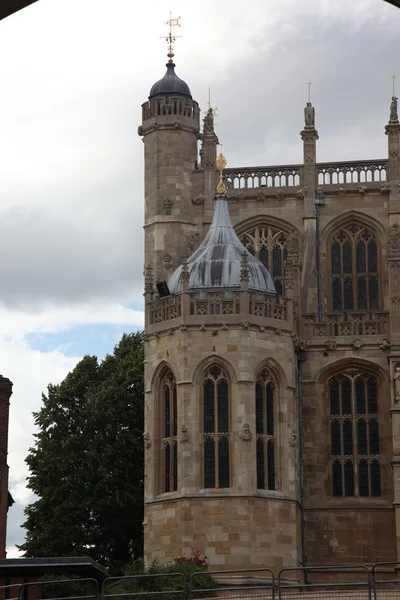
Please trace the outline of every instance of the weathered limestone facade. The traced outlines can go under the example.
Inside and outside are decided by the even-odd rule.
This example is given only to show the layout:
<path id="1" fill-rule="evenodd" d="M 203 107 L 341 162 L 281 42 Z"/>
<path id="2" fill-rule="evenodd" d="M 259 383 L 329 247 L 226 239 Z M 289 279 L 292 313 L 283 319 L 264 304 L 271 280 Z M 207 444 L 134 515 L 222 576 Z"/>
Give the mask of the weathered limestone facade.
<path id="1" fill-rule="evenodd" d="M 394 97 L 385 131 L 388 137 L 388 158 L 348 162 L 318 163 L 314 108 L 309 103 L 305 110 L 305 125 L 301 134 L 305 160 L 299 165 L 228 168 L 224 171 L 230 214 L 240 240 L 268 267 L 280 296 L 276 297 L 248 290 L 244 265 L 240 286 L 233 290 L 190 290 L 186 260 L 206 234 L 212 220 L 217 174 L 215 164 L 217 139 L 210 110 L 200 131 L 199 108 L 194 99 L 178 93 L 155 96 L 143 104 L 143 121 L 139 130 L 145 148 L 145 224 L 146 398 L 145 553 L 148 561 L 155 557 L 165 560 L 201 548 L 213 568 L 248 568 L 263 565 L 275 569 L 285 566 L 400 560 L 400 126 Z M 212 435 L 205 432 L 205 381 L 215 367 L 228 382 L 229 430 L 212 439 L 228 441 L 229 485 L 205 487 L 205 443 Z M 274 430 L 264 435 L 256 421 L 256 383 L 263 371 L 272 383 Z M 264 487 L 259 484 L 258 442 L 265 439 L 274 444 L 274 474 Z M 167 280 L 182 262 L 182 292 L 159 298 L 154 283 Z M 176 400 L 165 414 L 165 377 Z"/>

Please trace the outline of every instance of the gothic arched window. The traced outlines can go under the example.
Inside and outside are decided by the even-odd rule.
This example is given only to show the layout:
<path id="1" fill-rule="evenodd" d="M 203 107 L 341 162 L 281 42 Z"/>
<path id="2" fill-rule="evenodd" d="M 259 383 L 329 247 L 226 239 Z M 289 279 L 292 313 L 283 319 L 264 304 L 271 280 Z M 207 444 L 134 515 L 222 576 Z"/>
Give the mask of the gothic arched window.
<path id="1" fill-rule="evenodd" d="M 240 235 L 240 240 L 245 247 L 263 263 L 269 272 L 274 282 L 276 291 L 281 296 L 284 292 L 284 268 L 287 255 L 287 234 L 281 230 L 266 225 L 252 228 Z"/>
<path id="2" fill-rule="evenodd" d="M 350 374 L 339 375 L 329 380 L 331 464 L 332 488 L 332 495 L 338 497 L 346 497 L 381 496 L 381 475 L 378 408 L 378 384 L 376 378 L 365 374 Z"/>
<path id="3" fill-rule="evenodd" d="M 379 308 L 378 254 L 377 242 L 375 236 L 368 228 L 353 223 L 336 231 L 331 244 L 331 279 L 332 309 L 336 311 L 357 310 L 370 310 Z"/>
<path id="4" fill-rule="evenodd" d="M 162 396 L 162 407 L 161 440 L 162 446 L 161 450 L 162 454 L 161 485 L 162 492 L 169 492 L 177 490 L 178 482 L 178 443 L 177 430 L 178 426 L 177 421 L 177 388 L 175 379 L 171 371 L 168 371 L 163 379 L 161 388 Z"/>
<path id="5" fill-rule="evenodd" d="M 257 489 L 263 489 L 276 490 L 276 430 L 275 417 L 276 389 L 274 384 L 271 380 L 270 375 L 267 369 L 263 369 L 259 374 L 256 381 L 255 399 L 256 403 L 256 457 L 257 479 Z"/>
<path id="6" fill-rule="evenodd" d="M 208 369 L 203 380 L 203 432 L 204 480 L 204 488 L 230 488 L 230 452 L 229 448 L 230 414 L 230 389 L 228 377 L 220 367 L 215 365 Z"/>

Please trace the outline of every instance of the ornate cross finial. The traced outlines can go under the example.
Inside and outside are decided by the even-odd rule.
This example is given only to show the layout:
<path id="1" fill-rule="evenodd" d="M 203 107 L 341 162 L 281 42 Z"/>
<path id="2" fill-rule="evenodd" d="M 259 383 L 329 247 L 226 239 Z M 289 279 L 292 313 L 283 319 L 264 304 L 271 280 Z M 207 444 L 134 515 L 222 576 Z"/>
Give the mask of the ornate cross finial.
<path id="1" fill-rule="evenodd" d="M 180 21 L 181 17 L 176 18 L 172 18 L 170 13 L 170 19 L 166 23 L 169 27 L 169 34 L 164 38 L 167 42 L 169 51 L 167 55 L 171 64 L 173 62 L 174 52 L 174 45 L 176 38 L 182 36 L 177 36 L 172 34 L 172 27 L 181 27 Z"/>
<path id="2" fill-rule="evenodd" d="M 219 182 L 217 186 L 216 190 L 218 194 L 226 194 L 226 187 L 223 180 L 223 171 L 226 166 L 227 162 L 225 157 L 222 153 L 222 150 L 216 160 L 216 166 L 219 171 Z"/>

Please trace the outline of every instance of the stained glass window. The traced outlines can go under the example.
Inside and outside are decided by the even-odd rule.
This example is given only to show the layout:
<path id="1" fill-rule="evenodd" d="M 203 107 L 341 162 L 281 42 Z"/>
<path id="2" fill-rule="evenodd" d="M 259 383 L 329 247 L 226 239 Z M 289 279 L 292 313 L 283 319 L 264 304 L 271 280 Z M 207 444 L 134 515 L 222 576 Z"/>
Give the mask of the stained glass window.
<path id="1" fill-rule="evenodd" d="M 264 489 L 275 490 L 277 485 L 276 478 L 276 436 L 275 417 L 276 389 L 274 384 L 267 369 L 263 369 L 257 377 L 255 393 L 256 425 L 256 451 L 257 485 L 257 489 Z"/>
<path id="2" fill-rule="evenodd" d="M 169 492 L 177 490 L 178 480 L 178 459 L 177 446 L 178 442 L 177 435 L 177 389 L 175 379 L 171 371 L 168 371 L 163 379 L 162 386 L 162 446 L 161 450 L 162 454 L 161 460 L 162 466 L 161 472 L 163 477 L 161 487 L 162 492 Z"/>
<path id="3" fill-rule="evenodd" d="M 354 223 L 341 229 L 334 235 L 331 247 L 331 277 L 332 309 L 336 311 L 359 310 L 371 310 L 379 308 L 378 254 L 377 243 L 371 231 Z"/>
<path id="4" fill-rule="evenodd" d="M 287 254 L 287 234 L 280 230 L 265 225 L 251 228 L 239 237 L 244 246 L 264 264 L 271 275 L 273 279 L 277 293 L 281 296 L 285 290 L 285 284 L 284 271 Z"/>
<path id="5" fill-rule="evenodd" d="M 368 375 L 351 373 L 347 375 L 340 375 L 330 380 L 329 385 L 330 431 L 332 495 L 339 497 L 346 497 L 381 496 L 381 478 L 380 455 L 378 402 L 378 388 L 376 378 Z"/>
<path id="6" fill-rule="evenodd" d="M 204 468 L 204 488 L 225 488 L 230 487 L 230 475 L 229 408 L 230 391 L 228 377 L 220 367 L 214 366 L 207 371 L 203 381 L 203 446 Z"/>

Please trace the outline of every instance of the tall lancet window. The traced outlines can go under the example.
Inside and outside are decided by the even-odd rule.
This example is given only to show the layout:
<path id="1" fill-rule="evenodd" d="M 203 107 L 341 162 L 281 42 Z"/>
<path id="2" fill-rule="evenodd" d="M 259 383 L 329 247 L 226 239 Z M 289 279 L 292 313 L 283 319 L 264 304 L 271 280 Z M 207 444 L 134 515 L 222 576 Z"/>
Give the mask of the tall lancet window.
<path id="1" fill-rule="evenodd" d="M 161 450 L 162 454 L 161 461 L 162 467 L 160 475 L 161 477 L 161 488 L 164 493 L 177 490 L 178 480 L 178 442 L 177 431 L 178 427 L 177 420 L 177 388 L 175 379 L 171 371 L 167 371 L 162 383 L 162 423 L 161 440 L 162 446 Z"/>
<path id="2" fill-rule="evenodd" d="M 239 236 L 240 240 L 250 253 L 257 257 L 265 266 L 271 275 L 273 279 L 276 291 L 280 295 L 284 293 L 284 268 L 287 255 L 287 234 L 284 232 L 266 225 L 251 228 Z"/>
<path id="3" fill-rule="evenodd" d="M 230 388 L 228 376 L 219 366 L 213 366 L 206 372 L 203 382 L 203 441 L 204 473 L 204 488 L 230 488 L 230 453 L 229 449 L 230 415 Z"/>
<path id="4" fill-rule="evenodd" d="M 336 311 L 359 310 L 371 310 L 379 308 L 378 248 L 375 236 L 369 229 L 355 223 L 352 223 L 336 232 L 333 238 L 331 246 L 331 277 L 332 309 Z"/>
<path id="5" fill-rule="evenodd" d="M 338 375 L 329 381 L 330 427 L 331 461 L 332 495 L 338 497 L 352 497 L 381 496 L 381 469 L 379 427 L 378 386 L 376 378 L 364 374 L 350 373 L 346 375 Z"/>
<path id="6" fill-rule="evenodd" d="M 275 419 L 276 389 L 274 384 L 267 369 L 263 369 L 258 375 L 256 383 L 255 401 L 256 405 L 256 456 L 257 478 L 257 488 L 261 489 L 276 490 L 276 426 Z"/>

